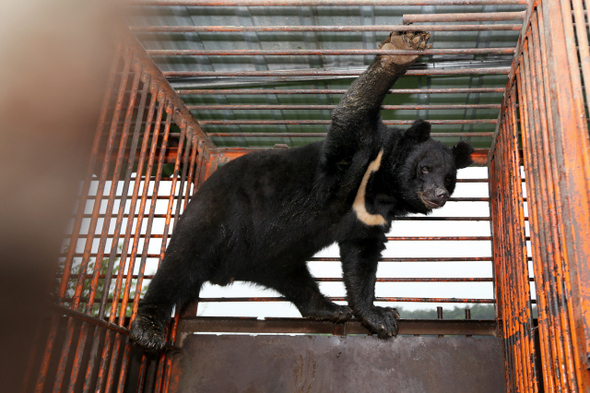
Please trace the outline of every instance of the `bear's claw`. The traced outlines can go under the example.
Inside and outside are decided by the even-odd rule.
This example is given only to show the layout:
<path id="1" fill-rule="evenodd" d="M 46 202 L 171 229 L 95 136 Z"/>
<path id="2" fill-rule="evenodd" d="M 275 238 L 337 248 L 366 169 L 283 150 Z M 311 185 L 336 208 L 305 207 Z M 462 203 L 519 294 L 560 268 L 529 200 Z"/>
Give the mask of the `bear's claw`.
<path id="1" fill-rule="evenodd" d="M 153 318 L 147 315 L 138 314 L 130 326 L 130 338 L 132 342 L 142 347 L 148 351 L 158 351 L 164 348 L 166 343 L 165 336 L 165 326 Z"/>

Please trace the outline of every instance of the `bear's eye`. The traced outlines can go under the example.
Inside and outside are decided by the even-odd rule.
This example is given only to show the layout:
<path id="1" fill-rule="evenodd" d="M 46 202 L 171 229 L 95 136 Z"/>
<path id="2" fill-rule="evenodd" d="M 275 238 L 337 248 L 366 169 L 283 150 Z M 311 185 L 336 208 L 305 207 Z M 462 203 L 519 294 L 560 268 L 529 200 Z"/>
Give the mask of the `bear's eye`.
<path id="1" fill-rule="evenodd" d="M 428 174 L 430 172 L 430 168 L 426 166 L 422 166 L 424 167 L 421 167 L 421 172 L 424 174 Z"/>
<path id="2" fill-rule="evenodd" d="M 453 177 L 449 175 L 447 177 L 446 175 L 445 182 L 447 185 L 452 183 L 453 179 Z"/>

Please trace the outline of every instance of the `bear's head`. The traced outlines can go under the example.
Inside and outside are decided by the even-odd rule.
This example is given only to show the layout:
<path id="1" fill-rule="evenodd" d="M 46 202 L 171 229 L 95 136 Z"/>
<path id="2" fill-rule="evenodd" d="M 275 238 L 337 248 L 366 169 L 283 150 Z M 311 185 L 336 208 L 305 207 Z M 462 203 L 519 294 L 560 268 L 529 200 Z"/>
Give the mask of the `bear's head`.
<path id="1" fill-rule="evenodd" d="M 416 120 L 411 127 L 402 133 L 397 150 L 403 158 L 396 166 L 397 187 L 411 212 L 420 213 L 429 213 L 433 209 L 442 207 L 447 201 L 455 189 L 457 170 L 472 165 L 471 153 L 475 150 L 469 143 L 462 141 L 450 148 L 438 141 L 433 140 L 430 136 L 430 123 L 420 120 Z"/>

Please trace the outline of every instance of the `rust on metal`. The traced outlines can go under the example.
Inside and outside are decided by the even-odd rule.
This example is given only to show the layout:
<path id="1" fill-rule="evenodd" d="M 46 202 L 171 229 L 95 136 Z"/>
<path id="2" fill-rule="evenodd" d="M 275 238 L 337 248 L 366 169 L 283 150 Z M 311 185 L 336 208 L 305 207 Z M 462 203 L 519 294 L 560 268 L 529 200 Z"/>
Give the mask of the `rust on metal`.
<path id="1" fill-rule="evenodd" d="M 580 392 L 590 390 L 590 374 L 588 364 L 590 322 L 588 261 L 590 257 L 590 147 L 586 114 L 587 88 L 581 83 L 588 78 L 590 55 L 587 38 L 588 27 L 583 18 L 583 4 L 579 1 L 537 1 L 529 4 L 526 20 L 514 60 L 498 130 L 490 157 L 490 163 L 494 233 L 494 255 L 498 311 L 503 317 L 507 351 L 506 362 L 508 391 L 561 391 Z M 526 283 L 528 277 L 521 274 L 530 266 L 524 247 L 525 233 L 522 215 L 522 187 L 519 181 L 502 178 L 507 165 L 513 166 L 512 172 L 520 171 L 520 164 L 510 154 L 518 144 L 518 137 L 522 143 L 530 232 L 530 240 L 537 306 L 539 339 L 538 354 L 532 336 L 530 300 Z M 509 194 L 516 193 L 519 206 L 516 212 L 509 204 L 514 197 Z M 515 214 L 520 223 L 507 219 Z"/>
<path id="2" fill-rule="evenodd" d="M 209 32 L 314 32 L 354 32 L 377 31 L 387 32 L 396 31 L 490 31 L 513 30 L 520 30 L 520 24 L 477 24 L 469 25 L 464 24 L 460 25 L 418 25 L 414 26 L 408 25 L 368 25 L 346 26 L 237 26 L 131 26 L 129 30 L 139 33 L 151 32 L 182 33 Z"/>
<path id="3" fill-rule="evenodd" d="M 189 94 L 206 95 L 223 95 L 227 94 L 244 95 L 255 95 L 278 94 L 285 95 L 308 94 L 343 94 L 347 91 L 344 89 L 204 89 L 184 90 L 180 89 L 175 91 L 180 96 Z M 496 88 L 482 87 L 480 88 L 450 88 L 438 89 L 434 88 L 414 89 L 393 89 L 389 90 L 388 94 L 460 94 L 483 93 L 504 93 L 504 88 Z"/>
<path id="4" fill-rule="evenodd" d="M 368 5 L 377 6 L 391 6 L 391 0 L 140 0 L 138 1 L 129 1 L 128 5 L 138 5 L 143 6 L 147 5 L 160 6 L 210 6 L 223 7 L 248 6 L 252 7 L 257 6 L 267 7 L 274 6 L 360 6 Z M 527 4 L 527 0 L 396 0 L 395 5 L 404 6 L 404 5 L 419 6 L 470 5 L 480 6 L 485 5 L 512 5 Z"/>
<path id="5" fill-rule="evenodd" d="M 253 56 L 257 55 L 268 56 L 313 56 L 311 55 L 324 56 L 353 55 L 486 55 L 513 54 L 515 48 L 471 48 L 467 49 L 427 49 L 419 51 L 415 50 L 393 50 L 371 49 L 328 50 L 330 49 L 306 50 L 302 49 L 298 50 L 179 50 L 148 50 L 147 52 L 151 57 L 172 56 Z"/>
<path id="6" fill-rule="evenodd" d="M 446 14 L 409 14 L 403 16 L 403 24 L 438 22 L 454 22 L 477 21 L 498 21 L 517 20 L 521 21 L 525 16 L 525 11 L 521 12 L 501 12 L 479 13 L 468 13 Z"/>
<path id="7" fill-rule="evenodd" d="M 359 71 L 352 71 L 346 70 L 336 71 L 324 70 L 320 71 L 316 70 L 295 70 L 291 71 L 166 71 L 162 74 L 168 78 L 205 77 L 299 77 L 305 76 L 314 77 L 338 77 L 342 76 L 357 77 L 362 73 Z M 441 76 L 464 75 L 507 75 L 510 71 L 510 67 L 481 67 L 479 68 L 438 69 L 411 69 L 407 71 L 405 75 L 412 76 Z"/>

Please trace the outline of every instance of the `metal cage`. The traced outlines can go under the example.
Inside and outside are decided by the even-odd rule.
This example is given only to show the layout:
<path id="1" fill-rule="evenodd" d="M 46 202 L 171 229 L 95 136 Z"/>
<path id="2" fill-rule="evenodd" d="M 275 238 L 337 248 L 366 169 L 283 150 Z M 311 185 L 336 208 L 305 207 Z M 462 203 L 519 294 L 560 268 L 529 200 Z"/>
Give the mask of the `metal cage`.
<path id="1" fill-rule="evenodd" d="M 200 301 L 176 313 L 168 329 L 169 348 L 157 355 L 143 353 L 128 342 L 127 333 L 143 291 L 159 265 L 176 221 L 194 192 L 217 167 L 253 149 L 298 146 L 325 136 L 330 112 L 348 85 L 378 51 L 375 46 L 385 32 L 407 29 L 434 31 L 435 45 L 390 93 L 382 111 L 386 124 L 402 126 L 421 116 L 434 124 L 434 137 L 448 143 L 467 138 L 476 146 L 475 164 L 488 167 L 489 176 L 459 179 L 466 192 L 452 199 L 459 213 L 403 218 L 400 225 L 453 223 L 475 234 L 392 233 L 387 237 L 392 248 L 407 243 L 415 248 L 444 243 L 456 251 L 470 245 L 481 252 L 467 255 L 385 255 L 382 265 L 450 266 L 448 275 L 397 276 L 384 268 L 378 279 L 378 303 L 428 304 L 438 308 L 437 319 L 401 319 L 399 348 L 419 342 L 435 351 L 447 351 L 458 342 L 465 352 L 452 355 L 457 367 L 475 367 L 465 353 L 481 343 L 493 360 L 478 373 L 495 381 L 487 389 L 503 386 L 510 392 L 590 391 L 590 331 L 588 283 L 590 252 L 590 155 L 586 77 L 590 77 L 587 4 L 577 0 L 533 1 L 516 0 L 282 1 L 263 0 L 207 1 L 132 1 L 131 33 L 119 37 L 85 177 L 81 182 L 74 215 L 66 231 L 59 260 L 53 315 L 39 333 L 39 346 L 31 358 L 26 391 L 181 391 L 192 383 L 183 371 L 192 366 L 177 351 L 191 351 L 197 333 L 288 334 L 276 343 L 267 338 L 264 345 L 307 346 L 290 334 L 313 334 L 314 348 L 321 348 L 331 336 L 343 337 L 339 344 L 367 348 L 376 344 L 361 339 L 368 333 L 356 320 L 340 324 L 310 321 L 289 315 L 263 319 L 240 316 L 201 316 L 203 305 L 279 304 L 285 300 L 271 293 L 242 295 L 202 293 Z M 495 319 L 472 319 L 468 309 L 461 319 L 443 319 L 442 306 L 496 305 Z M 322 253 L 311 260 L 329 272 L 316 278 L 323 285 L 342 285 L 334 269 L 339 257 Z M 440 285 L 451 295 L 397 294 L 386 288 L 407 285 Z M 466 284 L 487 286 L 490 296 L 454 296 L 450 291 Z M 472 215 L 461 212 L 480 202 L 489 206 L 489 213 Z M 486 267 L 490 274 L 460 273 L 475 263 Z M 227 336 L 252 352 L 257 344 Z M 469 194 L 473 185 L 484 186 L 486 194 Z M 487 229 L 478 233 L 470 224 L 483 224 Z M 405 373 L 420 373 L 420 368 L 407 367 Z M 347 300 L 335 290 L 332 300 Z M 309 391 L 322 391 L 309 382 Z M 477 336 L 485 341 L 463 341 Z M 203 341 L 216 343 L 206 334 Z"/>

